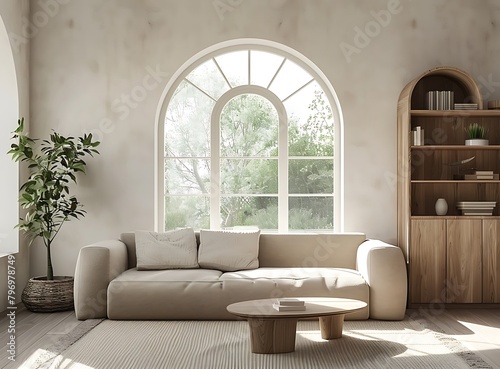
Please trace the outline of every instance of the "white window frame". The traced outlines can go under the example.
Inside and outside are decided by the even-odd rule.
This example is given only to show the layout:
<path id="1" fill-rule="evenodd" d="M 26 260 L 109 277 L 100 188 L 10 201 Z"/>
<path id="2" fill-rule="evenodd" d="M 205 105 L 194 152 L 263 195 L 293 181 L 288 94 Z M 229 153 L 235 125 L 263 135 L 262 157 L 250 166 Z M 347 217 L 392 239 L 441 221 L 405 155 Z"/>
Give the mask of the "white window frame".
<path id="1" fill-rule="evenodd" d="M 261 96 L 268 100 L 273 105 L 277 112 L 278 116 L 278 164 L 278 212 L 279 216 L 278 223 L 278 229 L 288 229 L 288 218 L 284 216 L 288 211 L 288 181 L 284 180 L 288 177 L 288 136 L 282 132 L 287 132 L 287 113 L 285 107 L 280 99 L 272 92 L 266 88 L 254 85 L 242 85 L 232 88 L 221 96 L 216 103 L 212 112 L 211 121 L 211 180 L 212 185 L 210 203 L 210 220 L 211 228 L 216 229 L 220 228 L 220 191 L 218 190 L 220 187 L 220 117 L 223 109 L 230 100 L 238 96 L 245 94 L 253 94 Z"/>
<path id="2" fill-rule="evenodd" d="M 157 109 L 155 123 L 155 203 L 155 231 L 163 231 L 165 222 L 164 205 L 164 127 L 167 108 L 173 94 L 180 83 L 191 71 L 208 60 L 225 53 L 249 49 L 269 52 L 281 56 L 294 62 L 308 72 L 324 91 L 332 109 L 334 124 L 334 232 L 344 232 L 344 184 L 343 145 L 344 141 L 343 128 L 343 116 L 338 98 L 332 85 L 320 69 L 306 57 L 294 50 L 281 44 L 266 40 L 254 39 L 239 39 L 224 42 L 214 45 L 198 53 L 184 63 L 169 80 L 163 92 Z M 276 109 L 279 119 L 279 129 L 287 129 L 287 113 L 281 99 L 268 89 L 260 86 L 247 84 L 231 88 L 217 100 L 212 113 L 211 122 L 212 126 L 211 135 L 211 170 L 218 176 L 220 172 L 219 149 L 220 144 L 219 119 L 224 106 L 234 97 L 244 94 L 256 94 L 262 96 L 270 101 Z M 279 171 L 278 204 L 279 214 L 288 214 L 288 182 L 280 179 L 288 177 L 288 144 L 287 135 L 280 134 L 278 145 L 278 161 L 287 165 L 279 165 Z M 211 228 L 215 229 L 219 227 L 219 213 L 220 195 L 211 196 L 210 219 Z M 288 221 L 287 216 L 280 216 L 278 220 L 278 230 L 288 230 Z M 219 181 L 211 182 L 211 194 L 217 189 Z M 213 147 L 217 149 L 215 156 Z"/>

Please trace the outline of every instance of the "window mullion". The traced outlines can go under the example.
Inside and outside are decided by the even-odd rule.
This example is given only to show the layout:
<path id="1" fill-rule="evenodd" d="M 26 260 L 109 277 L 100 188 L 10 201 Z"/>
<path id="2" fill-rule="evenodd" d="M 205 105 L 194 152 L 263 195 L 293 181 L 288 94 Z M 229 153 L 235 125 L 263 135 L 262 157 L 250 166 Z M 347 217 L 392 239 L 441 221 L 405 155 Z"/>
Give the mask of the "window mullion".
<path id="1" fill-rule="evenodd" d="M 302 86 L 293 92 L 281 101 L 284 103 L 290 98 L 302 90 L 316 80 L 313 78 Z"/>
<path id="2" fill-rule="evenodd" d="M 248 81 L 248 85 L 252 84 L 251 83 L 251 71 L 252 73 L 251 64 L 251 50 L 248 50 L 248 77 L 247 75 Z"/>
<path id="3" fill-rule="evenodd" d="M 278 232 L 288 232 L 288 156 L 288 127 L 286 114 L 279 114 L 278 146 Z"/>
<path id="4" fill-rule="evenodd" d="M 210 229 L 220 229 L 220 199 L 221 195 L 220 176 L 220 119 L 221 111 L 217 110 L 212 116 L 211 123 L 211 129 L 210 133 L 211 139 L 210 151 L 211 151 L 210 190 Z"/>
<path id="5" fill-rule="evenodd" d="M 221 74 L 225 81 L 229 87 L 229 89 L 233 88 L 235 86 L 232 86 L 224 72 L 222 70 L 220 66 L 214 57 L 213 59 L 212 59 L 217 68 Z"/>
<path id="6" fill-rule="evenodd" d="M 217 101 L 216 99 L 202 89 L 192 82 L 186 78 L 184 80 L 198 90 L 209 98 L 215 102 Z"/>
<path id="7" fill-rule="evenodd" d="M 284 58 L 277 70 L 276 72 L 269 83 L 267 87 L 268 90 L 272 84 L 277 76 L 281 70 L 287 59 L 285 58 Z"/>

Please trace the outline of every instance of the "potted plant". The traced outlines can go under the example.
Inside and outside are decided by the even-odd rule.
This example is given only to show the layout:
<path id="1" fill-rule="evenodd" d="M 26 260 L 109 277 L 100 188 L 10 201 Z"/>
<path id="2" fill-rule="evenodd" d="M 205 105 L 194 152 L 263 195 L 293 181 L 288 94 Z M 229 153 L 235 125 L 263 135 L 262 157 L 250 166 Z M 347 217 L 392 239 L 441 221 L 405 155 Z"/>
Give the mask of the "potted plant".
<path id="1" fill-rule="evenodd" d="M 76 138 L 63 136 L 53 131 L 48 140 L 42 140 L 38 149 L 38 139 L 31 139 L 24 130 L 24 118 L 20 118 L 13 137 L 18 142 L 11 145 L 9 152 L 14 160 L 24 162 L 28 165 L 30 172 L 28 179 L 20 187 L 19 203 L 22 208 L 27 209 L 24 219 L 21 218 L 17 226 L 20 230 L 25 231 L 31 242 L 38 237 L 42 239 L 46 248 L 47 262 L 47 276 L 31 278 L 22 293 L 22 300 L 29 310 L 41 312 L 69 310 L 73 308 L 73 277 L 66 277 L 54 276 L 51 254 L 51 247 L 55 238 L 66 221 L 84 216 L 85 211 L 76 197 L 70 195 L 70 183 L 76 183 L 76 174 L 80 172 L 85 173 L 86 162 L 82 159 L 87 155 L 100 154 L 95 148 L 101 143 L 94 141 L 91 134 Z"/>
<path id="2" fill-rule="evenodd" d="M 466 139 L 465 144 L 466 145 L 487 145 L 490 143 L 489 142 L 486 138 L 487 133 L 487 129 L 477 123 L 473 123 L 466 127 L 465 129 L 468 139 Z"/>

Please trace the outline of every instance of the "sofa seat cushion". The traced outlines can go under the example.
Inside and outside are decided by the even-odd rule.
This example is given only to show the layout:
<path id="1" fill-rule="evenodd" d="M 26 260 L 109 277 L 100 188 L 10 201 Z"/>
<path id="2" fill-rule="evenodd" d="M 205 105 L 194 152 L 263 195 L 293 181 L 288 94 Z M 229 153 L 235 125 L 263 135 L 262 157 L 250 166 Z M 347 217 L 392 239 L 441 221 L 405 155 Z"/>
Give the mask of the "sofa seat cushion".
<path id="1" fill-rule="evenodd" d="M 206 319 L 211 319 L 210 312 L 212 304 L 211 297 L 216 296 L 219 290 L 221 271 L 204 269 L 187 269 L 140 271 L 134 268 L 126 271 L 110 282 L 107 292 L 107 314 L 109 319 L 144 320 L 177 319 L 197 319 L 196 317 L 206 316 Z"/>
<path id="2" fill-rule="evenodd" d="M 259 268 L 253 270 L 233 272 L 225 272 L 219 280 L 224 281 L 224 287 L 226 291 L 231 290 L 231 295 L 240 295 L 242 300 L 264 298 L 295 297 L 336 297 L 351 298 L 369 302 L 369 286 L 357 270 L 337 268 Z M 253 291 L 266 291 L 266 297 L 259 297 Z M 364 309 L 355 314 L 368 317 L 368 311 Z"/>
<path id="3" fill-rule="evenodd" d="M 192 269 L 178 269 L 156 270 L 137 270 L 135 267 L 124 272 L 111 282 L 116 284 L 134 282 L 165 282 L 188 281 L 218 281 L 223 272 L 217 270 L 205 269 L 200 269 L 196 268 Z"/>
<path id="4" fill-rule="evenodd" d="M 219 271 L 206 269 L 178 270 L 146 271 L 128 270 L 111 282 L 108 289 L 108 318 L 113 319 L 237 319 L 234 315 L 228 313 L 226 307 L 232 303 L 247 300 L 284 297 L 340 297 L 357 299 L 369 303 L 369 287 L 357 271 L 348 269 L 326 268 L 259 268 L 257 269 L 223 273 Z M 368 307 L 346 317 L 346 319 L 368 319 Z"/>
<path id="5" fill-rule="evenodd" d="M 299 285 L 303 281 L 313 278 L 325 280 L 325 284 L 335 288 L 341 288 L 342 286 L 359 285 L 366 285 L 365 281 L 358 271 L 350 269 L 338 268 L 278 268 L 265 267 L 256 269 L 232 272 L 226 272 L 220 276 L 221 280 L 247 279 L 254 280 L 258 279 L 273 280 L 293 280 Z"/>

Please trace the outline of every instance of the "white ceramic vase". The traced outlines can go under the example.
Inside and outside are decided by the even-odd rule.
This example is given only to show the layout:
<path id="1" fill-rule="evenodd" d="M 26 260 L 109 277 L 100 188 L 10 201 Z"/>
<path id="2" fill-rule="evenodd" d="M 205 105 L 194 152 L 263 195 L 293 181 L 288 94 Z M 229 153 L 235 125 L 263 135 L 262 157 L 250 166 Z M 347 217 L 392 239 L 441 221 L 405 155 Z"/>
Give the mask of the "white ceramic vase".
<path id="1" fill-rule="evenodd" d="M 435 208 L 436 214 L 440 216 L 448 214 L 447 213 L 448 209 L 448 205 L 445 199 L 444 198 L 440 198 L 436 201 L 435 206 Z"/>

